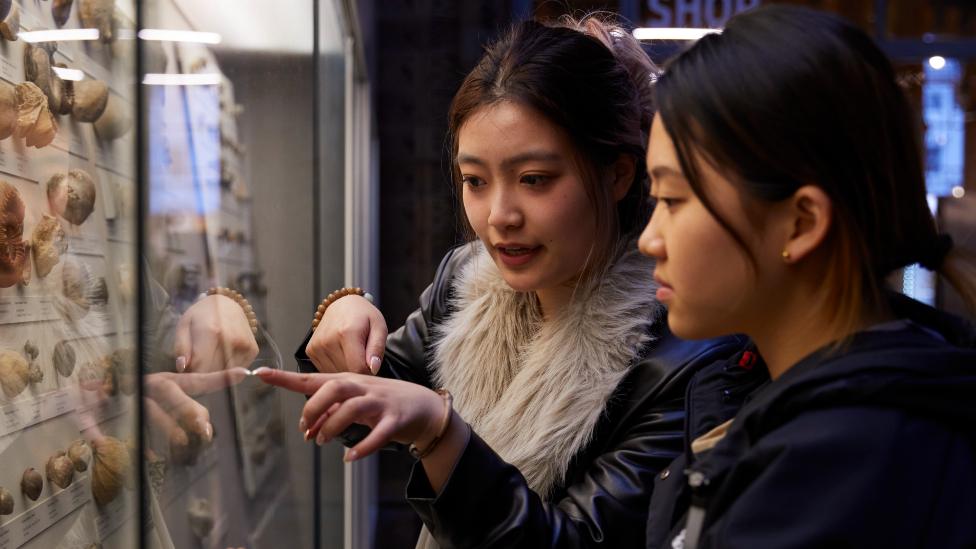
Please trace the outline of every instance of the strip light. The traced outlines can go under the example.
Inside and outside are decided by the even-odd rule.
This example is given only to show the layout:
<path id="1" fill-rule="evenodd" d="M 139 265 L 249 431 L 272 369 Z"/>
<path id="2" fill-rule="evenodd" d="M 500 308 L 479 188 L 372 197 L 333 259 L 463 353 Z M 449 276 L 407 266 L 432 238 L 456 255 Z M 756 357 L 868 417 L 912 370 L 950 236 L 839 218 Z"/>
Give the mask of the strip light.
<path id="1" fill-rule="evenodd" d="M 202 73 L 198 74 L 182 73 L 173 74 L 159 73 L 147 73 L 144 77 L 142 83 L 148 85 L 167 85 L 182 86 L 205 85 L 220 85 L 222 76 L 218 73 Z"/>
<path id="2" fill-rule="evenodd" d="M 697 40 L 708 34 L 720 33 L 721 29 L 701 28 L 685 28 L 663 27 L 661 28 L 637 28 L 633 30 L 633 36 L 639 40 Z"/>
<path id="3" fill-rule="evenodd" d="M 58 67 L 52 67 L 53 70 L 61 79 L 71 81 L 79 81 L 84 78 L 84 74 L 81 70 L 75 69 L 66 68 Z"/>
<path id="4" fill-rule="evenodd" d="M 62 41 L 98 40 L 100 35 L 98 29 L 92 28 L 84 29 L 61 29 L 30 31 L 23 31 L 18 33 L 18 37 L 26 42 L 31 43 Z"/>
<path id="5" fill-rule="evenodd" d="M 220 44 L 221 37 L 218 33 L 177 30 L 157 29 L 143 29 L 138 32 L 138 37 L 143 40 L 166 41 L 211 44 Z"/>

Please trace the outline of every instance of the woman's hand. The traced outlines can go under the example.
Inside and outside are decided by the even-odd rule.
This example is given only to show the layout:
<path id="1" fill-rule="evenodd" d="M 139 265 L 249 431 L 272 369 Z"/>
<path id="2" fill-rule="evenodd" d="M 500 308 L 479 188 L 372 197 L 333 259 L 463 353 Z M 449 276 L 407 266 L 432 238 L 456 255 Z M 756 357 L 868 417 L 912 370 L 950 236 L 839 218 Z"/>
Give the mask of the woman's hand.
<path id="1" fill-rule="evenodd" d="M 420 448 L 426 448 L 436 437 L 445 413 L 444 400 L 440 395 L 420 385 L 403 381 L 348 373 L 334 374 L 304 374 L 263 368 L 254 371 L 264 382 L 311 396 L 305 404 L 299 426 L 307 441 L 314 437 L 319 445 L 331 440 L 353 423 L 364 424 L 372 429 L 370 434 L 349 451 L 346 459 L 351 461 L 371 454 L 392 440 L 405 444 L 414 443 Z"/>
<path id="2" fill-rule="evenodd" d="M 381 312 L 366 299 L 357 295 L 349 295 L 336 300 L 326 309 L 320 322 L 306 346 L 306 354 L 320 372 L 327 373 L 348 372 L 368 374 L 374 374 L 379 370 L 383 357 L 388 329 Z"/>
<path id="3" fill-rule="evenodd" d="M 246 315 L 237 302 L 230 298 L 222 295 L 211 295 L 199 300 L 182 315 L 176 329 L 174 343 L 174 354 L 177 358 L 176 372 L 190 371 L 197 372 L 212 372 L 237 367 L 247 368 L 257 355 L 258 347 Z"/>

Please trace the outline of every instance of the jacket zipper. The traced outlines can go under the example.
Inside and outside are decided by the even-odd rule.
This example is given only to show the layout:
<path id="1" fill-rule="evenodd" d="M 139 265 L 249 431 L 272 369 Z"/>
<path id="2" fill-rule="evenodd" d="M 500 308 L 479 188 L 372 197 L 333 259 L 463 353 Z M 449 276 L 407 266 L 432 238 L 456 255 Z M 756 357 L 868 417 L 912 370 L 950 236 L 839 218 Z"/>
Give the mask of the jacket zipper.
<path id="1" fill-rule="evenodd" d="M 691 504 L 686 520 L 684 531 L 684 549 L 697 549 L 706 514 L 706 501 L 705 493 L 711 481 L 703 472 L 688 468 L 685 472 L 688 484 L 692 491 Z"/>

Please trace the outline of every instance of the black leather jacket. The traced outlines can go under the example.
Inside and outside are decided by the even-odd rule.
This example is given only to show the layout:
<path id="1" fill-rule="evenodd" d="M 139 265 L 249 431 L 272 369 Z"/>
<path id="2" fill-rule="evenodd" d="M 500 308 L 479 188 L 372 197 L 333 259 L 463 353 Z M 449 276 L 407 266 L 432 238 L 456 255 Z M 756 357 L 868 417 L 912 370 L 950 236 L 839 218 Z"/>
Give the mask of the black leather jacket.
<path id="1" fill-rule="evenodd" d="M 474 431 L 441 494 L 434 494 L 419 462 L 414 468 L 406 490 L 408 500 L 443 549 L 481 547 L 504 548 L 551 548 L 604 547 L 619 549 L 644 547 L 646 513 L 655 476 L 683 451 L 685 389 L 694 372 L 717 362 L 734 361 L 746 342 L 737 338 L 691 342 L 670 335 L 663 320 L 654 324 L 659 334 L 615 392 L 589 446 L 575 457 L 567 472 L 566 481 L 546 501 L 530 489 L 518 469 L 502 460 Z M 385 357 L 379 375 L 432 387 L 427 365 L 433 327 L 450 312 L 451 280 L 469 255 L 463 246 L 448 253 L 438 268 L 433 282 L 421 295 L 419 307 L 400 329 L 388 336 Z M 315 371 L 304 352 L 307 339 L 296 354 L 302 371 Z"/>

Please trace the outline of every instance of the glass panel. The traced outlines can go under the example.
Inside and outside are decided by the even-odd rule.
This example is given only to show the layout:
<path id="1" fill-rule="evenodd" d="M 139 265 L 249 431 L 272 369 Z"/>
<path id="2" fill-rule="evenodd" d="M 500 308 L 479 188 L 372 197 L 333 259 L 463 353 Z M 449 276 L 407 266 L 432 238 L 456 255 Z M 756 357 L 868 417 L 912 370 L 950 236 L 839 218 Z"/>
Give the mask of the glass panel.
<path id="1" fill-rule="evenodd" d="M 133 547 L 139 540 L 138 510 L 132 462 L 137 439 L 135 276 L 136 178 L 135 158 L 134 5 L 128 1 L 90 0 L 18 3 L 0 0 L 0 256 L 0 464 L 0 546 L 36 548 L 71 546 Z"/>

